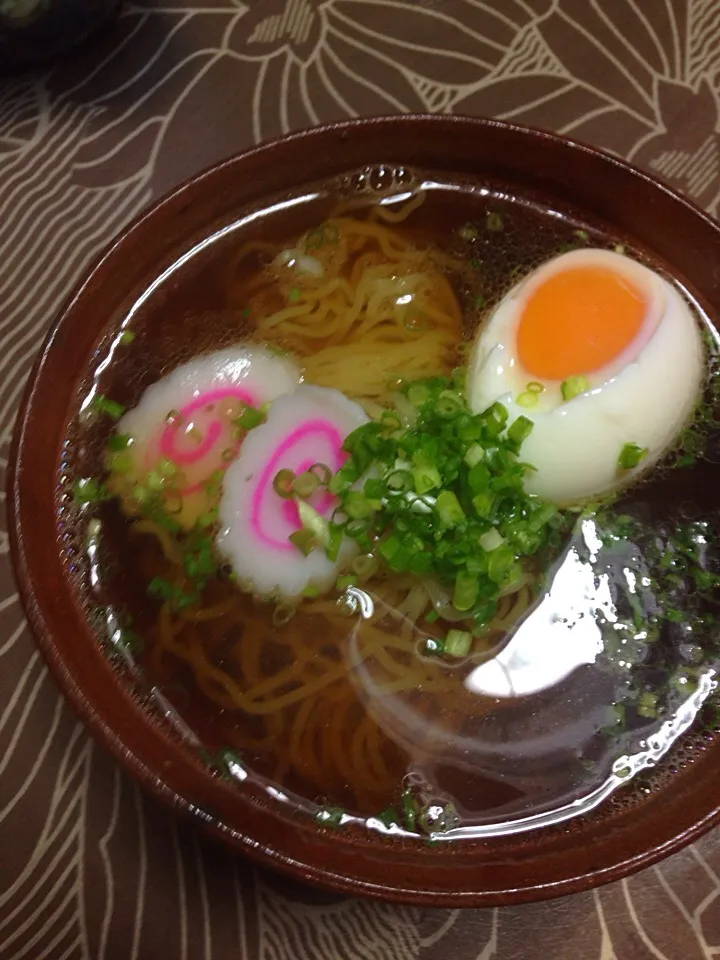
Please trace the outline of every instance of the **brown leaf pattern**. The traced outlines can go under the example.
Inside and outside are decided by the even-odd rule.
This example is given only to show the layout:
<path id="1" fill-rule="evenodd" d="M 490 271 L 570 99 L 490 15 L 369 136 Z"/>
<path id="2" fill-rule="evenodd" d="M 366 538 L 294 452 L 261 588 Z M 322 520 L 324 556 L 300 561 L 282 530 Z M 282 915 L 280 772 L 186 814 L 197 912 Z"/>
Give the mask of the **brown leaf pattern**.
<path id="1" fill-rule="evenodd" d="M 329 120 L 382 113 L 425 111 L 494 116 L 551 129 L 615 152 L 654 172 L 717 215 L 720 211 L 720 8 L 715 0 L 174 0 L 128 2 L 115 27 L 51 72 L 5 79 L 0 89 L 0 474 L 6 470 L 10 432 L 19 394 L 41 338 L 74 280 L 114 233 L 151 199 L 194 172 L 262 139 Z M 538 905 L 487 911 L 427 910 L 351 900 L 319 892 L 253 868 L 158 809 L 93 745 L 62 702 L 28 635 L 9 571 L 5 493 L 0 495 L 0 959 L 5 960 L 230 960 L 536 960 L 702 960 L 720 956 L 720 833 L 715 833 L 655 868 L 601 890 Z"/>

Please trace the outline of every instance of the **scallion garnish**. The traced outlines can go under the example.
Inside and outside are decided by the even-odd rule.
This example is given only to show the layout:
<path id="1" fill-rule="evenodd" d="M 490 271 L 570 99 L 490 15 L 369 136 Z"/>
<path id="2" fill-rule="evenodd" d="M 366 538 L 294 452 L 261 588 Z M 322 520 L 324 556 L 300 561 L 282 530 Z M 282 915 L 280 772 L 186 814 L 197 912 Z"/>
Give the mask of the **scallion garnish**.
<path id="1" fill-rule="evenodd" d="M 538 405 L 538 398 L 537 394 L 526 390 L 520 393 L 517 398 L 517 403 L 521 406 L 527 409 L 531 409 Z"/>
<path id="2" fill-rule="evenodd" d="M 93 478 L 81 478 L 75 482 L 73 491 L 75 502 L 81 505 L 106 500 L 111 496 L 103 484 Z"/>
<path id="3" fill-rule="evenodd" d="M 288 469 L 280 469 L 273 479 L 273 489 L 275 493 L 284 499 L 292 499 L 294 494 L 293 488 L 293 484 L 295 480 L 295 475 L 293 471 Z"/>
<path id="4" fill-rule="evenodd" d="M 135 339 L 136 335 L 133 331 L 129 330 L 125 330 L 120 334 L 119 342 L 123 345 L 128 345 L 132 343 Z"/>
<path id="5" fill-rule="evenodd" d="M 470 651 L 472 642 L 472 637 L 471 632 L 457 629 L 450 629 L 446 635 L 444 653 L 448 656 L 455 658 L 461 658 L 467 656 Z"/>
<path id="6" fill-rule="evenodd" d="M 562 382 L 561 389 L 563 400 L 567 402 L 587 391 L 589 387 L 589 382 L 586 376 L 582 375 L 572 375 Z"/>
<path id="7" fill-rule="evenodd" d="M 341 534 L 355 540 L 362 553 L 372 558 L 379 569 L 429 576 L 451 589 L 456 606 L 480 629 L 494 614 L 500 594 L 523 578 L 523 560 L 558 544 L 565 522 L 554 506 L 525 493 L 523 481 L 531 467 L 518 459 L 521 446 L 534 425 L 527 417 L 518 417 L 508 427 L 508 410 L 497 402 L 480 414 L 472 414 L 464 401 L 464 375 L 460 371 L 451 378 L 433 378 L 402 385 L 403 407 L 411 403 L 415 413 L 402 419 L 409 425 L 389 431 L 383 421 L 370 422 L 352 432 L 343 444 L 349 457 L 329 482 L 329 490 L 339 498 L 334 516 Z"/>
<path id="8" fill-rule="evenodd" d="M 455 493 L 450 490 L 443 490 L 438 496 L 436 501 L 435 508 L 438 516 L 442 524 L 447 527 L 453 527 L 462 522 L 465 518 L 465 514 Z"/>
<path id="9" fill-rule="evenodd" d="M 115 433 L 108 438 L 107 447 L 110 451 L 115 452 L 123 451 L 132 444 L 133 440 L 129 434 L 119 434 Z"/>
<path id="10" fill-rule="evenodd" d="M 316 546 L 316 542 L 315 537 L 312 531 L 307 529 L 301 529 L 292 533 L 288 538 L 289 540 L 303 555 L 308 556 Z"/>
<path id="11" fill-rule="evenodd" d="M 473 608 L 477 600 L 479 589 L 478 577 L 466 571 L 460 571 L 456 577 L 453 598 L 453 606 L 460 611 L 468 611 Z"/>
<path id="12" fill-rule="evenodd" d="M 106 414 L 112 418 L 117 420 L 125 413 L 125 407 L 102 394 L 97 394 L 93 399 L 91 404 L 92 408 L 98 412 Z"/>
<path id="13" fill-rule="evenodd" d="M 646 447 L 641 447 L 633 442 L 623 444 L 623 446 L 618 457 L 618 467 L 622 470 L 629 470 L 638 466 L 645 458 L 650 450 Z"/>
<path id="14" fill-rule="evenodd" d="M 314 538 L 315 543 L 320 546 L 327 547 L 329 540 L 329 523 L 327 519 L 316 511 L 310 504 L 303 500 L 298 500 L 298 512 L 303 531 L 310 531 Z"/>
<path id="15" fill-rule="evenodd" d="M 250 405 L 246 405 L 238 416 L 233 419 L 234 424 L 243 430 L 250 430 L 266 421 L 266 414 L 261 410 Z"/>
<path id="16" fill-rule="evenodd" d="M 315 475 L 322 486 L 327 486 L 332 476 L 332 470 L 324 463 L 314 463 L 308 470 Z"/>
<path id="17" fill-rule="evenodd" d="M 293 494 L 302 499 L 307 499 L 313 495 L 320 487 L 320 481 L 314 473 L 309 470 L 296 476 L 292 482 L 292 490 Z"/>

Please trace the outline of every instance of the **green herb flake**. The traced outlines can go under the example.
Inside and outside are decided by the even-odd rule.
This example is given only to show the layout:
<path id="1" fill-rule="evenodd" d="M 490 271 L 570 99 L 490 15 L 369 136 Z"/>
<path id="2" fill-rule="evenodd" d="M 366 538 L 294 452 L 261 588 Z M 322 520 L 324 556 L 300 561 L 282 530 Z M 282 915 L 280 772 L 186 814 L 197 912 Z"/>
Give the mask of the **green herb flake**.
<path id="1" fill-rule="evenodd" d="M 500 594 L 522 577 L 526 559 L 558 547 L 558 538 L 573 520 L 558 514 L 556 507 L 525 492 L 524 480 L 531 468 L 518 460 L 518 451 L 533 425 L 528 417 L 518 417 L 511 424 L 507 408 L 498 402 L 480 414 L 470 412 L 464 398 L 465 371 L 459 369 L 454 375 L 411 382 L 401 386 L 404 411 L 409 403 L 414 409 L 411 415 L 390 425 L 374 420 L 352 432 L 343 444 L 349 458 L 329 482 L 329 489 L 339 500 L 335 515 L 341 534 L 355 540 L 362 553 L 375 558 L 377 570 L 430 576 L 449 589 L 456 605 L 479 630 L 493 617 Z"/>
<path id="2" fill-rule="evenodd" d="M 81 505 L 98 502 L 109 499 L 112 495 L 107 490 L 103 484 L 93 478 L 81 478 L 75 482 L 73 490 L 74 499 L 77 504 Z"/>
<path id="3" fill-rule="evenodd" d="M 314 819 L 319 824 L 333 828 L 337 828 L 341 826 L 346 813 L 341 807 L 326 805 L 319 808 L 315 814 Z"/>
<path id="4" fill-rule="evenodd" d="M 96 394 L 91 403 L 91 408 L 97 412 L 105 414 L 116 420 L 123 416 L 125 409 L 122 405 L 108 398 L 102 394 Z"/>
<path id="5" fill-rule="evenodd" d="M 123 345 L 129 345 L 135 340 L 136 336 L 135 332 L 130 330 L 124 330 L 121 334 L 119 338 L 119 342 Z"/>
<path id="6" fill-rule="evenodd" d="M 589 382 L 586 376 L 582 375 L 573 375 L 561 383 L 561 391 L 563 400 L 567 402 L 571 400 L 585 392 L 589 389 Z"/>
<path id="7" fill-rule="evenodd" d="M 456 629 L 450 629 L 445 638 L 445 653 L 449 656 L 455 658 L 462 658 L 468 655 L 470 651 L 472 643 L 472 634 L 468 631 Z"/>
<path id="8" fill-rule="evenodd" d="M 649 451 L 648 447 L 641 447 L 633 442 L 624 444 L 619 454 L 617 463 L 620 470 L 629 470 L 638 466 L 646 457 Z"/>
<path id="9" fill-rule="evenodd" d="M 130 434 L 119 434 L 115 433 L 109 437 L 106 446 L 112 452 L 120 452 L 124 451 L 132 444 L 133 440 Z"/>
<path id="10" fill-rule="evenodd" d="M 233 419 L 233 423 L 242 430 L 248 431 L 262 424 L 266 421 L 266 414 L 260 409 L 246 405 L 238 416 Z"/>

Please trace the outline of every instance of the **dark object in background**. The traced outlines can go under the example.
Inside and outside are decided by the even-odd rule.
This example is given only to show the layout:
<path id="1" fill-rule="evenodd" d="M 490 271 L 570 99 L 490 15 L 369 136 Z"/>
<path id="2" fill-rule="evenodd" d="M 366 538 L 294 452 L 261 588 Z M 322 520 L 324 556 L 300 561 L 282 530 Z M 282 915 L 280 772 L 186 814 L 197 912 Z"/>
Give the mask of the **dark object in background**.
<path id="1" fill-rule="evenodd" d="M 84 39 L 119 10 L 121 0 L 0 0 L 0 73 L 20 67 L 41 64 L 63 53 Z"/>

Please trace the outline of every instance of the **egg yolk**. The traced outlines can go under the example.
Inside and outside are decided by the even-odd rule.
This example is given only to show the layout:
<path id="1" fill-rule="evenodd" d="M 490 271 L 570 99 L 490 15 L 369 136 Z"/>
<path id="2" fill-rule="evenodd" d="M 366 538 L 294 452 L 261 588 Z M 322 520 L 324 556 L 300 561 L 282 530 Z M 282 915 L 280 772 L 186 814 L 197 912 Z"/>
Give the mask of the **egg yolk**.
<path id="1" fill-rule="evenodd" d="M 517 331 L 518 359 L 528 373 L 540 379 L 563 380 L 573 375 L 586 374 L 604 367 L 624 351 L 637 336 L 642 326 L 647 306 L 642 296 L 623 276 L 608 268 L 595 266 L 580 266 L 555 273 L 535 289 L 525 303 Z"/>

